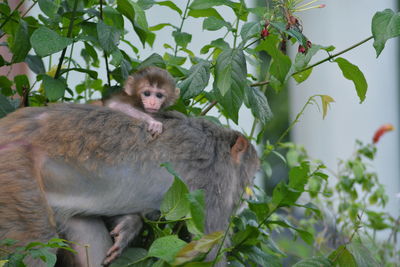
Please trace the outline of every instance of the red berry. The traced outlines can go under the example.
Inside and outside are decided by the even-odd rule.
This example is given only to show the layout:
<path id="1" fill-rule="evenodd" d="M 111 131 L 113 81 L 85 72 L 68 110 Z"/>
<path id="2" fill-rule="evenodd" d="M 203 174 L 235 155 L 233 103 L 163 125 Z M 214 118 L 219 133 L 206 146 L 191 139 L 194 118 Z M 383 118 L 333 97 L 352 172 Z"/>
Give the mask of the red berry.
<path id="1" fill-rule="evenodd" d="M 305 47 L 301 45 L 299 45 L 298 50 L 299 53 L 303 53 L 303 55 L 306 51 Z"/>
<path id="2" fill-rule="evenodd" d="M 261 37 L 264 38 L 265 38 L 269 35 L 269 31 L 265 28 L 263 29 L 262 29 L 261 33 Z"/>

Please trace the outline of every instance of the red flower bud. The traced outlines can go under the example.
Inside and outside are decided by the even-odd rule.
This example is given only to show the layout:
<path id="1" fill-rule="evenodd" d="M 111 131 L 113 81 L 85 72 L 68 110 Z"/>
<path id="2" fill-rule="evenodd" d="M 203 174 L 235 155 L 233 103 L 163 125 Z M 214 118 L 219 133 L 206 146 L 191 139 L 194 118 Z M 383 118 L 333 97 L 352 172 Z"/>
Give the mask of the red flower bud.
<path id="1" fill-rule="evenodd" d="M 298 51 L 299 53 L 303 53 L 303 55 L 306 51 L 306 48 L 304 46 L 300 45 L 299 44 Z"/>
<path id="2" fill-rule="evenodd" d="M 389 131 L 390 131 L 394 130 L 394 126 L 391 124 L 384 124 L 376 131 L 373 137 L 373 143 L 376 144 L 380 139 L 382 135 Z"/>
<path id="3" fill-rule="evenodd" d="M 261 33 L 261 37 L 264 38 L 266 38 L 269 34 L 269 33 L 268 29 L 264 28 L 265 29 L 262 29 Z"/>

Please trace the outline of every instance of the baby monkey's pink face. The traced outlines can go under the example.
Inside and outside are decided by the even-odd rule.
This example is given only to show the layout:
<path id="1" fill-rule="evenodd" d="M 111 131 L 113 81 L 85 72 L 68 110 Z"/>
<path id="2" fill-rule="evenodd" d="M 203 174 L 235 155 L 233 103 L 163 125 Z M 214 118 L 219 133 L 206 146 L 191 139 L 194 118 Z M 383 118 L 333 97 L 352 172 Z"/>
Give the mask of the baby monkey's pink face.
<path id="1" fill-rule="evenodd" d="M 139 93 L 145 112 L 150 113 L 155 113 L 159 111 L 165 101 L 167 96 L 166 94 L 166 90 L 159 88 L 156 86 L 152 86 L 148 84 L 141 88 Z"/>

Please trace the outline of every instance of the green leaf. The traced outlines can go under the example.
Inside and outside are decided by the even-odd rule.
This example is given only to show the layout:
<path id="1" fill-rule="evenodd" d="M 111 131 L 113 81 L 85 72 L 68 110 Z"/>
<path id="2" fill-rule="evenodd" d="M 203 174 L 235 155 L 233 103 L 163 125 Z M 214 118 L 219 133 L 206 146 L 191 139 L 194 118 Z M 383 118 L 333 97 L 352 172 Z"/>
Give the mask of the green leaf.
<path id="1" fill-rule="evenodd" d="M 13 111 L 17 109 L 11 104 L 11 103 L 7 97 L 1 94 L 0 95 L 0 118 L 1 118 L 5 116 L 9 113 L 13 112 Z"/>
<path id="2" fill-rule="evenodd" d="M 124 31 L 124 20 L 121 14 L 115 9 L 109 6 L 105 6 L 103 9 L 103 13 L 104 21 L 107 25 L 112 26 L 116 28 L 121 31 Z"/>
<path id="3" fill-rule="evenodd" d="M 216 10 L 212 8 L 207 8 L 209 9 L 195 10 L 190 10 L 188 14 L 188 16 L 195 17 L 193 18 L 206 17 L 210 17 L 212 16 L 220 19 L 223 20 L 223 18 Z"/>
<path id="4" fill-rule="evenodd" d="M 328 108 L 330 104 L 330 103 L 335 102 L 333 98 L 327 95 L 320 95 L 322 104 L 323 112 L 323 120 L 326 117 Z"/>
<path id="5" fill-rule="evenodd" d="M 281 52 L 278 47 L 279 40 L 277 36 L 271 34 L 263 41 L 260 44 L 256 49 L 256 51 L 266 51 L 272 58 L 272 60 L 269 71 L 271 75 L 277 79 L 281 83 L 281 87 L 285 83 L 288 75 L 288 73 L 291 67 L 291 61 L 289 57 Z"/>
<path id="6" fill-rule="evenodd" d="M 10 80 L 5 76 L 0 76 L 0 84 L 1 94 L 5 95 L 6 96 L 11 96 L 13 94 L 11 86 L 13 85 L 13 82 Z"/>
<path id="7" fill-rule="evenodd" d="M 72 39 L 60 36 L 55 32 L 46 27 L 43 26 L 34 31 L 30 39 L 31 44 L 35 51 L 38 56 L 43 57 L 53 54 L 62 50 L 66 47 L 72 43 Z"/>
<path id="8" fill-rule="evenodd" d="M 154 53 L 151 55 L 143 61 L 142 61 L 138 67 L 139 68 L 143 68 L 149 66 L 156 66 L 165 69 L 166 67 L 166 65 L 164 59 L 158 54 Z"/>
<path id="9" fill-rule="evenodd" d="M 329 255 L 329 259 L 335 264 L 339 266 L 354 267 L 358 267 L 358 266 L 353 256 L 350 252 L 346 247 L 347 246 L 342 245 L 334 251 Z M 361 265 L 359 266 L 363 266 L 365 265 Z"/>
<path id="10" fill-rule="evenodd" d="M 110 53 L 116 50 L 119 43 L 120 36 L 120 32 L 114 27 L 106 24 L 102 21 L 99 21 L 97 25 L 97 30 L 98 40 L 102 48 L 108 53 Z"/>
<path id="11" fill-rule="evenodd" d="M 209 52 L 209 49 L 214 47 L 219 49 L 222 50 L 230 49 L 230 47 L 228 43 L 221 38 L 214 40 L 213 40 L 210 44 L 203 47 L 200 52 L 201 54 L 205 54 Z"/>
<path id="12" fill-rule="evenodd" d="M 10 49 L 13 54 L 12 61 L 14 63 L 16 63 L 24 61 L 28 53 L 31 48 L 29 37 L 28 29 L 28 25 L 24 20 L 20 20 L 19 26 L 17 31 L 13 39 L 13 42 L 8 45 L 10 45 Z"/>
<path id="13" fill-rule="evenodd" d="M 30 86 L 29 80 L 27 76 L 25 75 L 18 75 L 14 77 L 15 86 L 19 95 L 22 96 L 25 88 L 26 91 L 27 90 L 29 90 Z"/>
<path id="14" fill-rule="evenodd" d="M 198 231 L 196 232 L 204 233 L 205 215 L 205 202 L 204 191 L 202 190 L 196 190 L 189 193 L 188 198 L 190 205 L 190 214 L 192 218 L 191 220 Z"/>
<path id="15" fill-rule="evenodd" d="M 190 209 L 188 208 L 190 207 L 187 195 L 189 191 L 187 187 L 180 179 L 175 176 L 174 181 L 172 185 L 169 189 L 164 196 L 163 200 L 160 207 L 160 210 L 167 220 L 176 220 L 180 219 L 189 213 Z"/>
<path id="16" fill-rule="evenodd" d="M 58 10 L 60 6 L 61 0 L 40 0 L 38 1 L 40 9 L 43 11 L 44 15 L 45 13 L 49 18 L 53 18 L 56 15 Z"/>
<path id="17" fill-rule="evenodd" d="M 175 260 L 173 264 L 174 265 L 179 265 L 185 263 L 194 259 L 200 255 L 206 253 L 211 250 L 213 246 L 217 244 L 222 238 L 223 236 L 223 232 L 215 232 L 204 236 L 200 239 L 189 243 L 180 249 L 178 253 L 177 252 Z"/>
<path id="18" fill-rule="evenodd" d="M 257 227 L 249 225 L 246 225 L 246 229 L 243 231 L 239 231 L 234 234 L 232 238 L 232 241 L 233 245 L 237 247 L 242 246 L 254 245 L 256 241 L 257 242 L 258 242 L 258 238 L 261 234 L 259 229 Z"/>
<path id="19" fill-rule="evenodd" d="M 174 31 L 173 30 L 172 34 L 177 45 L 181 47 L 186 48 L 189 43 L 190 43 L 192 39 L 192 35 L 184 32 Z"/>
<path id="20" fill-rule="evenodd" d="M 171 1 L 159 1 L 161 2 L 157 2 L 155 3 L 161 6 L 166 6 L 177 12 L 181 15 L 183 14 L 182 10 L 174 3 Z"/>
<path id="21" fill-rule="evenodd" d="M 237 87 L 236 89 L 232 89 L 227 92 L 224 97 L 221 95 L 220 90 L 214 88 L 213 91 L 218 102 L 224 109 L 224 110 L 227 114 L 226 115 L 230 118 L 237 124 L 238 122 L 238 116 L 239 110 L 243 102 L 243 93 L 242 88 Z M 215 87 L 215 82 L 214 85 Z"/>
<path id="22" fill-rule="evenodd" d="M 387 40 L 396 37 L 400 36 L 400 14 L 393 11 L 389 9 L 384 9 L 386 10 L 380 12 L 376 12 L 372 20 L 372 32 L 374 39 L 373 45 L 376 51 L 378 57 L 384 48 Z"/>
<path id="23" fill-rule="evenodd" d="M 33 55 L 27 55 L 26 59 L 25 57 L 25 62 L 27 63 L 29 67 L 34 73 L 39 74 L 45 73 L 46 71 L 41 57 Z"/>
<path id="24" fill-rule="evenodd" d="M 114 267 L 127 266 L 132 263 L 135 262 L 139 261 L 143 262 L 141 260 L 146 258 L 147 254 L 146 250 L 142 248 L 138 248 L 128 247 L 123 251 L 122 255 L 118 257 L 115 261 L 114 260 L 110 266 L 110 267 Z M 143 266 L 147 266 L 146 265 L 143 265 Z M 150 266 L 151 265 L 147 265 L 148 266 Z"/>
<path id="25" fill-rule="evenodd" d="M 224 27 L 228 27 L 226 28 L 229 29 L 233 27 L 229 23 L 224 20 L 219 19 L 213 16 L 206 18 L 203 22 L 203 30 L 215 31 L 220 29 Z"/>
<path id="26" fill-rule="evenodd" d="M 170 23 L 161 23 L 156 25 L 148 28 L 150 29 L 148 30 L 153 31 L 157 31 L 163 29 L 165 27 L 169 26 L 173 28 L 177 28 L 175 26 Z"/>
<path id="27" fill-rule="evenodd" d="M 52 102 L 57 100 L 63 97 L 67 86 L 64 80 L 56 79 L 53 78 L 47 75 L 42 75 L 43 83 L 46 97 Z"/>
<path id="28" fill-rule="evenodd" d="M 222 96 L 223 96 L 230 90 L 239 91 L 243 92 L 243 90 L 246 84 L 246 80 L 247 70 L 245 57 L 243 51 L 239 49 L 227 49 L 220 54 L 217 59 L 215 69 L 215 84 Z"/>
<path id="29" fill-rule="evenodd" d="M 178 86 L 181 90 L 181 97 L 184 99 L 188 99 L 196 96 L 202 92 L 208 84 L 210 77 L 210 63 L 207 61 L 200 61 L 198 64 L 194 65 L 190 68 L 188 77 L 185 80 L 178 84 Z"/>
<path id="30" fill-rule="evenodd" d="M 282 265 L 281 261 L 279 257 L 271 253 L 267 253 L 255 246 L 253 246 L 247 249 L 243 249 L 243 254 L 244 254 L 253 262 L 257 264 L 257 266 L 274 267 L 281 267 Z"/>
<path id="31" fill-rule="evenodd" d="M 55 254 L 50 252 L 49 249 L 50 248 L 42 247 L 44 248 L 33 249 L 35 250 L 30 250 L 29 253 L 33 258 L 39 259 L 39 257 L 42 261 L 46 262 L 47 266 L 50 267 L 55 266 L 55 265 L 57 258 Z"/>
<path id="32" fill-rule="evenodd" d="M 346 247 L 353 256 L 357 264 L 356 266 L 370 267 L 374 267 L 383 266 L 371 255 L 375 254 L 370 251 L 361 243 L 357 241 L 354 241 Z"/>
<path id="33" fill-rule="evenodd" d="M 117 0 L 117 10 L 122 14 L 129 19 L 133 26 L 136 33 L 137 33 L 140 40 L 143 45 L 147 42 L 151 45 L 154 41 L 154 34 L 148 30 L 148 25 L 146 17 L 144 12 L 140 5 L 130 0 Z"/>
<path id="34" fill-rule="evenodd" d="M 314 258 L 305 259 L 300 261 L 293 265 L 293 267 L 333 267 L 332 263 L 326 258 L 324 257 L 312 257 Z"/>
<path id="35" fill-rule="evenodd" d="M 245 41 L 251 38 L 252 37 L 257 37 L 260 35 L 261 31 L 261 26 L 259 22 L 249 22 L 247 23 L 246 23 L 242 26 L 240 34 L 243 41 Z"/>
<path id="36" fill-rule="evenodd" d="M 351 80 L 354 84 L 356 88 L 356 91 L 361 103 L 365 100 L 368 85 L 363 73 L 362 73 L 356 65 L 354 65 L 345 59 L 340 57 L 335 59 L 335 61 L 339 66 L 342 71 L 344 77 L 347 79 Z"/>
<path id="37" fill-rule="evenodd" d="M 229 5 L 229 1 L 227 0 L 215 0 L 211 1 L 207 0 L 196 0 L 194 1 L 193 1 L 189 8 L 198 10 L 201 9 L 206 9 L 211 8 L 215 6 L 225 5 Z"/>
<path id="38" fill-rule="evenodd" d="M 173 235 L 167 236 L 159 238 L 154 241 L 149 249 L 147 257 L 156 257 L 165 261 L 171 264 L 174 260 L 176 254 L 185 246 L 186 246 L 186 242 L 183 241 L 176 236 Z"/>
<path id="39" fill-rule="evenodd" d="M 60 75 L 61 75 L 70 71 L 75 71 L 88 74 L 92 79 L 97 79 L 98 77 L 98 75 L 96 71 L 88 70 L 90 69 L 76 68 L 71 68 L 67 69 L 63 69 L 60 71 Z"/>
<path id="40" fill-rule="evenodd" d="M 268 101 L 264 93 L 263 93 L 257 88 L 253 88 L 249 86 L 245 86 L 245 92 L 246 98 L 248 102 L 248 106 L 251 110 L 253 115 L 260 120 L 262 124 L 266 124 L 273 116 L 272 112 L 268 103 Z"/>

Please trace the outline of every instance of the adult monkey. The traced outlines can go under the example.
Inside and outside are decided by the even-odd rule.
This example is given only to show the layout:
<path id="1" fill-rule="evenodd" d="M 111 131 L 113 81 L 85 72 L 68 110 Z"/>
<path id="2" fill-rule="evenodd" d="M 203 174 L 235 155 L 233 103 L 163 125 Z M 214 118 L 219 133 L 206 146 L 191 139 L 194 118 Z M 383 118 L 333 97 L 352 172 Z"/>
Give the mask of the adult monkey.
<path id="1" fill-rule="evenodd" d="M 100 216 L 113 216 L 143 212 L 147 210 L 158 209 L 164 194 L 172 183 L 173 178 L 165 169 L 160 167 L 161 162 L 170 162 L 176 171 L 185 181 L 191 189 L 204 189 L 206 193 L 206 233 L 222 230 L 226 227 L 234 205 L 237 201 L 244 186 L 250 184 L 259 164 L 255 150 L 244 137 L 237 132 L 217 126 L 203 119 L 197 118 L 187 118 L 174 112 L 167 113 L 162 117 L 156 118 L 163 122 L 166 131 L 155 140 L 146 129 L 145 123 L 137 121 L 126 115 L 106 108 L 87 105 L 71 105 L 61 104 L 42 108 L 26 108 L 17 111 L 0 120 L 0 220 L 0 239 L 7 238 L 18 239 L 25 243 L 33 241 L 44 241 L 60 232 L 68 239 L 81 243 L 91 242 L 92 246 L 90 261 L 93 266 L 100 266 L 108 249 L 112 243 L 108 232 Z M 85 254 L 78 249 L 78 262 L 74 266 L 85 266 Z"/>

